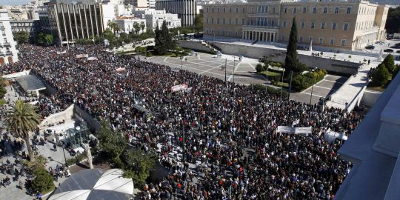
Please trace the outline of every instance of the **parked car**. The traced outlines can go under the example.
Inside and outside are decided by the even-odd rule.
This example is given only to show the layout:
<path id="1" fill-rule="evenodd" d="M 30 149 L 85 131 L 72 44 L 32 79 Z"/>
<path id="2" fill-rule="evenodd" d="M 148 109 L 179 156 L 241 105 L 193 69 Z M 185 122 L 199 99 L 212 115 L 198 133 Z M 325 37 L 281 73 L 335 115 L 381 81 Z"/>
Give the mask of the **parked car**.
<path id="1" fill-rule="evenodd" d="M 391 49 L 385 49 L 384 52 L 386 52 L 390 53 L 395 52 Z"/>
<path id="2" fill-rule="evenodd" d="M 395 51 L 398 53 L 400 53 L 400 50 L 397 50 L 399 51 Z"/>
<path id="3" fill-rule="evenodd" d="M 400 43 L 398 43 L 393 46 L 390 48 L 400 49 Z"/>
<path id="4" fill-rule="evenodd" d="M 371 50 L 375 49 L 375 46 L 373 45 L 369 45 L 364 48 Z"/>

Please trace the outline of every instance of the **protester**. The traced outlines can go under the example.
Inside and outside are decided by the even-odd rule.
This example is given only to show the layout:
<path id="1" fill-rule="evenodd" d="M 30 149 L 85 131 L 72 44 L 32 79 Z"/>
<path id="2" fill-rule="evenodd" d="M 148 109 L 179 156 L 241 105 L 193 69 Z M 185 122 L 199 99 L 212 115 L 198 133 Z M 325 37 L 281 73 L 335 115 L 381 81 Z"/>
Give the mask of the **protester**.
<path id="1" fill-rule="evenodd" d="M 59 47 L 41 47 L 23 44 L 20 48 L 21 61 L 4 67 L 1 71 L 9 73 L 30 69 L 35 74 L 55 89 L 55 93 L 49 96 L 41 96 L 37 101 L 43 117 L 62 110 L 74 103 L 87 112 L 97 118 L 109 121 L 112 129 L 122 131 L 132 143 L 143 145 L 143 149 L 159 152 L 160 161 L 171 173 L 158 184 L 150 184 L 139 197 L 145 199 L 167 199 L 174 197 L 189 199 L 332 199 L 352 165 L 340 159 L 337 153 L 342 141 L 338 140 L 331 144 L 324 140 L 323 132 L 328 129 L 349 134 L 353 131 L 362 118 L 355 113 L 347 113 L 339 109 L 322 107 L 289 100 L 282 100 L 278 97 L 259 90 L 182 70 L 175 72 L 170 67 L 139 60 L 131 57 L 118 56 L 104 51 L 103 47 L 97 45 L 91 46 Z M 277 126 L 293 126 L 312 127 L 312 134 L 306 135 L 276 133 Z M 172 86 L 187 84 L 181 91 L 172 91 Z M 98 58 L 95 60 L 87 60 L 88 56 Z"/>

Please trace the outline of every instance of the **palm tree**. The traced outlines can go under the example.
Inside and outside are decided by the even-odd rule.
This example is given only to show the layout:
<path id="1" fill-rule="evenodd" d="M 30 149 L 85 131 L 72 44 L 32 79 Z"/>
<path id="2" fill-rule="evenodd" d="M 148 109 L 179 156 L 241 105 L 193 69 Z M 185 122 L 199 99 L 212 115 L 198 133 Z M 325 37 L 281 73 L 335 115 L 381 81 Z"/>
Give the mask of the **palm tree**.
<path id="1" fill-rule="evenodd" d="M 108 27 L 113 30 L 115 36 L 115 34 L 120 30 L 118 25 L 114 22 L 113 21 L 109 21 L 108 23 Z"/>
<path id="2" fill-rule="evenodd" d="M 140 27 L 142 31 L 143 34 L 145 28 L 145 24 L 142 22 L 141 21 Z"/>
<path id="3" fill-rule="evenodd" d="M 28 103 L 25 103 L 21 100 L 16 101 L 12 111 L 7 118 L 7 131 L 12 132 L 15 136 L 19 137 L 24 138 L 28 150 L 30 161 L 34 161 L 34 157 L 31 145 L 30 144 L 30 132 L 35 131 L 40 121 L 40 116 L 35 112 L 35 107 Z"/>

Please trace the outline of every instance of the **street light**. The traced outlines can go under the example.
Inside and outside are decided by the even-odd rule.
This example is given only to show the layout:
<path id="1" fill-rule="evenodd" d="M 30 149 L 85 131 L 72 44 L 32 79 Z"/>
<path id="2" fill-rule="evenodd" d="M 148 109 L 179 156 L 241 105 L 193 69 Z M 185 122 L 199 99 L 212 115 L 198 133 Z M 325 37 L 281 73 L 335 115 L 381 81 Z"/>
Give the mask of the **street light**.
<path id="1" fill-rule="evenodd" d="M 235 63 L 236 60 L 235 59 L 236 56 L 235 55 L 233 56 L 234 62 L 233 66 L 232 75 L 233 83 L 235 83 L 234 79 L 235 67 L 236 64 Z"/>
<path id="2" fill-rule="evenodd" d="M 310 106 L 312 102 L 313 90 L 313 85 L 315 84 L 312 84 L 312 88 L 310 98 Z M 316 66 L 314 70 L 313 68 L 312 71 L 313 73 L 317 68 Z"/>

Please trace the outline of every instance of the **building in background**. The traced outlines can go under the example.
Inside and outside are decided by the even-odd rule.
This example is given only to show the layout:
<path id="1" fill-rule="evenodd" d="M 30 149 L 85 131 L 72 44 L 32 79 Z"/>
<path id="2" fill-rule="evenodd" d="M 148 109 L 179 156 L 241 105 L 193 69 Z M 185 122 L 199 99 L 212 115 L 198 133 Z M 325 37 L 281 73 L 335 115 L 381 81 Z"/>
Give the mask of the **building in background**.
<path id="1" fill-rule="evenodd" d="M 204 35 L 238 38 L 245 40 L 286 43 L 288 41 L 293 18 L 296 17 L 298 33 L 298 40 L 300 44 L 309 45 L 312 40 L 313 45 L 323 48 L 336 49 L 360 49 L 373 42 L 385 39 L 385 26 L 388 10 L 387 6 L 375 4 L 365 1 L 291 1 L 269 0 L 270 1 L 249 0 L 248 3 L 216 4 L 203 6 L 204 16 Z"/>
<path id="2" fill-rule="evenodd" d="M 40 30 L 40 24 L 39 20 L 21 20 L 15 21 L 17 20 L 11 20 L 10 23 L 12 32 L 14 33 L 21 32 L 27 32 L 29 36 L 29 39 L 31 39 L 35 38 Z"/>
<path id="3" fill-rule="evenodd" d="M 179 19 L 177 14 L 166 13 L 166 11 L 164 10 L 159 10 L 149 9 L 149 10 L 145 12 L 146 26 L 151 29 L 154 30 L 155 30 L 157 26 L 160 28 L 162 27 L 163 21 L 166 21 L 167 26 L 169 29 L 172 28 L 181 27 L 181 20 Z"/>
<path id="4" fill-rule="evenodd" d="M 165 10 L 169 13 L 178 14 L 178 18 L 182 19 L 181 20 L 181 25 L 184 26 L 192 26 L 194 23 L 194 19 L 196 14 L 196 1 L 194 0 L 156 0 L 156 9 L 159 10 Z"/>
<path id="5" fill-rule="evenodd" d="M 18 54 L 17 56 L 18 51 L 16 49 L 16 43 L 13 38 L 13 35 L 11 29 L 10 20 L 7 9 L 0 9 L 0 65 L 16 62 L 18 61 Z"/>
<path id="6" fill-rule="evenodd" d="M 155 8 L 155 0 L 126 0 L 123 2 L 127 5 L 131 5 L 135 7 L 136 8 Z"/>
<path id="7" fill-rule="evenodd" d="M 58 44 L 61 45 L 73 43 L 78 39 L 89 39 L 100 36 L 104 30 L 105 26 L 103 22 L 103 11 L 101 3 L 97 3 L 93 1 L 84 1 L 86 2 L 74 3 L 64 3 L 50 2 L 48 5 L 48 13 L 49 21 L 51 29 L 55 30 Z"/>
<path id="8" fill-rule="evenodd" d="M 122 16 L 120 17 L 119 17 L 115 20 L 114 21 L 118 26 L 120 28 L 120 32 L 128 33 L 133 32 L 137 33 L 136 32 L 135 24 L 137 24 L 140 29 L 139 29 L 138 33 L 142 33 L 146 31 L 147 29 L 146 25 L 146 21 L 145 19 L 137 18 L 133 16 Z"/>

